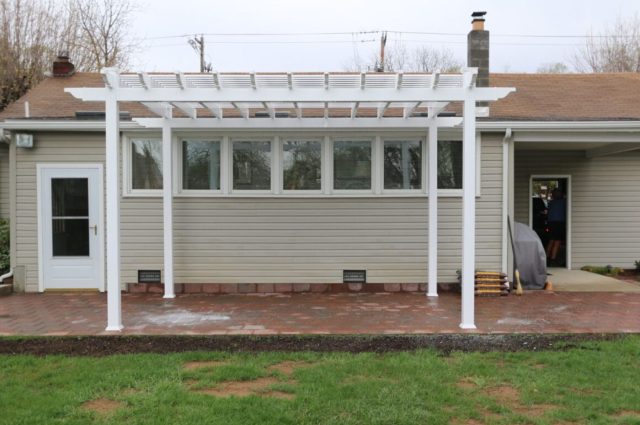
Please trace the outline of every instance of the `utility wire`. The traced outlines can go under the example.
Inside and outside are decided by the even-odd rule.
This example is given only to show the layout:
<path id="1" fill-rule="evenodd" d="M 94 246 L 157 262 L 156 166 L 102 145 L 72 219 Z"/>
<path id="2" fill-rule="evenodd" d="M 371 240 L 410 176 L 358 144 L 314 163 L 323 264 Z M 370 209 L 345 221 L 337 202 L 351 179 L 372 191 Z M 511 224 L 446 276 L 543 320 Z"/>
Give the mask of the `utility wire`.
<path id="1" fill-rule="evenodd" d="M 326 36 L 343 35 L 366 34 L 380 34 L 386 32 L 394 34 L 422 35 L 435 36 L 466 36 L 466 33 L 438 32 L 410 31 L 402 31 L 369 30 L 365 31 L 335 32 L 284 32 L 270 33 L 266 32 L 262 33 L 203 33 L 201 35 L 217 37 L 241 37 L 258 36 L 262 37 L 269 36 Z M 575 38 L 579 39 L 594 38 L 632 38 L 637 36 L 632 34 L 594 34 L 590 35 L 562 34 L 529 34 L 507 33 L 503 34 L 497 33 L 491 33 L 493 37 L 532 38 Z M 173 35 L 146 37 L 147 40 L 181 38 L 193 37 L 193 34 L 180 34 L 178 35 Z"/>

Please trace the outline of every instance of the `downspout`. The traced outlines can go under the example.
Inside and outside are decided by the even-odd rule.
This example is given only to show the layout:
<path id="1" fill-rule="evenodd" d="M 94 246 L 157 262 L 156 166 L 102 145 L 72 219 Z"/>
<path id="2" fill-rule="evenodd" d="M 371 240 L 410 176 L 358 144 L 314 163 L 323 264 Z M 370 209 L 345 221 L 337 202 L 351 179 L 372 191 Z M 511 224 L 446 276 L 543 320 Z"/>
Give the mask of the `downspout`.
<path id="1" fill-rule="evenodd" d="M 0 275 L 0 284 L 2 284 L 3 283 L 5 279 L 12 277 L 13 277 L 14 272 L 13 269 L 10 269 L 10 271 L 2 275 Z"/>
<path id="2" fill-rule="evenodd" d="M 4 130 L 5 129 L 0 128 L 0 142 L 6 143 L 6 144 L 10 146 L 10 134 Z M 4 281 L 4 280 L 8 278 L 13 277 L 14 272 L 13 267 L 11 267 L 8 272 L 2 275 L 0 275 L 0 283 L 1 285 Z M 10 220 L 10 226 L 12 225 Z"/>
<path id="3" fill-rule="evenodd" d="M 507 228 L 507 218 L 509 214 L 509 190 L 510 184 L 509 180 L 510 174 L 510 157 L 511 143 L 513 139 L 512 129 L 509 126 L 505 131 L 502 148 L 503 155 L 502 156 L 502 249 L 501 264 L 503 273 L 509 274 L 509 250 Z"/>

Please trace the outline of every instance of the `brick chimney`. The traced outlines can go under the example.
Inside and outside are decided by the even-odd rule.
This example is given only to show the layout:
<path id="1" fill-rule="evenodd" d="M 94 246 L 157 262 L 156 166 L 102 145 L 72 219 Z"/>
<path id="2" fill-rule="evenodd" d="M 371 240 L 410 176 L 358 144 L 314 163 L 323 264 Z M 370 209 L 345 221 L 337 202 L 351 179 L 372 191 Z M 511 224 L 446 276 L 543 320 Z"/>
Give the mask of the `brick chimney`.
<path id="1" fill-rule="evenodd" d="M 489 87 L 489 62 L 490 32 L 484 29 L 486 11 L 476 11 L 472 13 L 472 30 L 468 33 L 467 42 L 468 51 L 467 60 L 467 67 L 478 67 L 478 73 L 476 85 L 479 87 Z M 488 102 L 477 102 L 478 112 L 481 115 L 488 115 Z"/>
<path id="2" fill-rule="evenodd" d="M 75 72 L 75 68 L 74 64 L 70 62 L 68 53 L 62 52 L 56 58 L 53 63 L 52 73 L 53 77 L 66 77 L 71 76 Z"/>

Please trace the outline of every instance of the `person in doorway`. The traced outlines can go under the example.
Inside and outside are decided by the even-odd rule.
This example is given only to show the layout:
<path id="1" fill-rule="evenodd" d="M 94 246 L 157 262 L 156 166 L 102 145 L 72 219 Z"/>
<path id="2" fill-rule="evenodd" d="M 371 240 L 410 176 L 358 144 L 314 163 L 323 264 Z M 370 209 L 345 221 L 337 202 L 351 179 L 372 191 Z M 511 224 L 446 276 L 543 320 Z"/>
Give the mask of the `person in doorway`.
<path id="1" fill-rule="evenodd" d="M 558 254 L 562 245 L 566 240 L 566 226 L 567 208 L 566 199 L 561 189 L 555 188 L 552 192 L 552 199 L 549 203 L 547 216 L 547 220 L 550 231 L 550 239 L 547 245 L 546 253 L 549 266 L 558 266 Z"/>

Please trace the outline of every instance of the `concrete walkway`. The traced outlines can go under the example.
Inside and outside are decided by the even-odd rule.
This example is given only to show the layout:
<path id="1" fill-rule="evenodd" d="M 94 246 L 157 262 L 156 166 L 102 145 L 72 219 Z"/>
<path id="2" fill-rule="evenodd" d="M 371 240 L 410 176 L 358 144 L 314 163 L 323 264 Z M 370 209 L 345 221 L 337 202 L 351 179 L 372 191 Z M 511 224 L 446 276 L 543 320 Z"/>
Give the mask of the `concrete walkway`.
<path id="1" fill-rule="evenodd" d="M 160 294 L 123 294 L 124 335 L 255 335 L 302 334 L 405 334 L 460 333 L 460 294 L 444 293 L 434 299 L 419 293 L 345 293 L 329 294 L 295 293 L 285 294 L 182 295 L 172 300 L 164 300 Z M 640 293 L 526 291 L 524 295 L 476 299 L 476 330 L 463 333 L 577 333 L 640 332 Z M 11 295 L 0 302 L 0 335 L 103 335 L 106 322 L 106 295 L 95 293 L 50 293 L 42 294 Z"/>
<path id="2" fill-rule="evenodd" d="M 555 291 L 566 292 L 617 292 L 640 293 L 640 284 L 633 283 L 594 273 L 578 270 L 569 270 L 565 268 L 549 268 L 548 273 L 550 274 L 549 279 L 552 283 Z"/>

